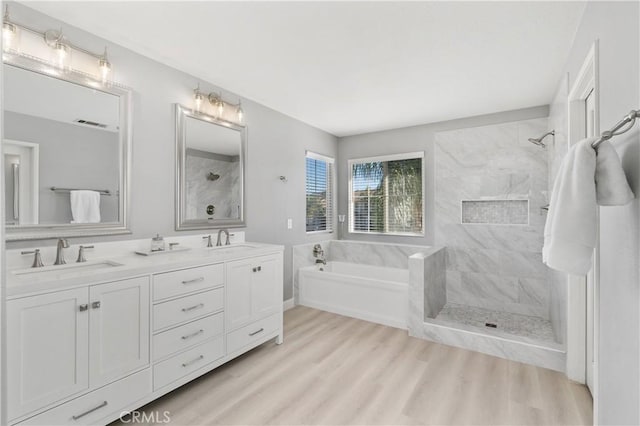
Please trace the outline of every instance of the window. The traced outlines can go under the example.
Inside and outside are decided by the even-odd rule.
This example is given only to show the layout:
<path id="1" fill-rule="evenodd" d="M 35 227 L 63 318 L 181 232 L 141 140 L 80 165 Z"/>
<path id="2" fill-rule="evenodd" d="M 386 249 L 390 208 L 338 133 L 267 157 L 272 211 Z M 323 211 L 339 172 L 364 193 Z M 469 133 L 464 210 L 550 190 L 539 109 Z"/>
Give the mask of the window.
<path id="1" fill-rule="evenodd" d="M 333 228 L 333 158 L 327 157 L 307 151 L 306 156 L 306 232 L 331 232 Z"/>
<path id="2" fill-rule="evenodd" d="M 424 190 L 423 167 L 424 152 L 419 152 L 353 160 L 349 160 L 349 231 L 356 233 L 374 233 L 408 235 L 423 235 Z"/>

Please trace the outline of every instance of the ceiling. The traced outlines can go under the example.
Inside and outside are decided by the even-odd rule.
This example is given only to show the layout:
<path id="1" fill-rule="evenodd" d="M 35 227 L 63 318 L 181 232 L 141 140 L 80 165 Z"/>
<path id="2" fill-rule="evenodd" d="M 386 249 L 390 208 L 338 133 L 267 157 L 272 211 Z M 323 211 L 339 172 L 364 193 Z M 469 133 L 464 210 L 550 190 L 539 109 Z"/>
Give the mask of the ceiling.
<path id="1" fill-rule="evenodd" d="M 581 2 L 215 2 L 160 1 L 151 2 L 28 2 L 28 6 L 88 31 L 338 136 L 342 136 L 548 104 L 552 99 L 585 5 Z"/>

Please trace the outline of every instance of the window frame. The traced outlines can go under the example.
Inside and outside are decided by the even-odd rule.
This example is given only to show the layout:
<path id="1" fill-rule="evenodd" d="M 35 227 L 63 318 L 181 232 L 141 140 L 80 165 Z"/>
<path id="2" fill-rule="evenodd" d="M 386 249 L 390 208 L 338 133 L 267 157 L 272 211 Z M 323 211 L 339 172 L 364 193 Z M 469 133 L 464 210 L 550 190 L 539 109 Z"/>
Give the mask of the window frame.
<path id="1" fill-rule="evenodd" d="M 305 232 L 308 235 L 321 234 L 328 234 L 333 233 L 335 228 L 334 223 L 335 221 L 337 208 L 336 203 L 336 165 L 335 158 L 306 149 L 305 154 L 305 224 L 304 222 Z M 311 231 L 306 230 L 307 222 L 307 207 L 306 203 L 307 195 L 306 190 L 307 178 L 306 161 L 308 158 L 326 162 L 329 166 L 329 172 L 330 202 L 330 216 L 327 220 L 327 227 L 331 229 Z"/>
<path id="2" fill-rule="evenodd" d="M 395 154 L 388 154 L 378 156 L 348 159 L 348 181 L 347 185 L 348 201 L 348 231 L 350 234 L 373 235 L 392 236 L 421 237 L 425 237 L 425 191 L 426 187 L 425 183 L 426 179 L 425 172 L 425 151 L 410 152 Z M 421 197 L 422 209 L 421 232 L 386 232 L 364 231 L 354 230 L 353 203 L 354 203 L 352 186 L 353 184 L 353 165 L 357 164 L 375 162 L 383 162 L 403 160 L 409 160 L 412 159 L 421 159 Z"/>

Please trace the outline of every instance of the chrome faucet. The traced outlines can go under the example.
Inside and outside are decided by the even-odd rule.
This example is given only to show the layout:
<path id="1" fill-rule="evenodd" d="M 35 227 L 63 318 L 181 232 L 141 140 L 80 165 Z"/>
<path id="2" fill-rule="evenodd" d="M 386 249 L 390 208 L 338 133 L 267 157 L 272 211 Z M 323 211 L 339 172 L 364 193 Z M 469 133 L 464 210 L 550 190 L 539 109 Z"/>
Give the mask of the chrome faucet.
<path id="1" fill-rule="evenodd" d="M 209 248 L 213 247 L 212 241 L 212 237 L 210 233 L 209 235 L 205 236 L 202 237 L 203 241 L 205 238 L 207 241 L 207 247 Z"/>
<path id="2" fill-rule="evenodd" d="M 62 238 L 60 238 L 57 243 L 57 247 L 56 258 L 54 265 L 61 265 L 66 264 L 66 261 L 64 257 L 64 253 L 63 249 L 68 248 L 69 244 L 67 240 Z"/>
<path id="3" fill-rule="evenodd" d="M 228 230 L 226 229 L 221 229 L 218 231 L 216 247 L 217 246 L 222 246 L 221 239 L 221 234 L 224 233 L 226 234 L 226 238 L 225 245 L 230 245 L 230 235 Z"/>
<path id="4" fill-rule="evenodd" d="M 43 267 L 44 265 L 41 258 L 40 249 L 34 249 L 36 250 L 28 251 L 22 251 L 21 254 L 23 255 L 34 254 L 34 260 L 31 267 L 34 268 Z"/>
<path id="5" fill-rule="evenodd" d="M 84 253 L 86 249 L 93 249 L 94 247 L 93 245 L 87 246 L 80 245 L 79 248 L 77 261 L 75 262 L 80 263 L 82 263 L 87 261 L 86 257 L 85 257 Z"/>
<path id="6" fill-rule="evenodd" d="M 321 245 L 319 244 L 315 244 L 313 248 L 313 255 L 316 259 L 315 263 L 317 264 L 320 263 L 326 265 L 326 261 L 325 257 L 324 252 Z"/>

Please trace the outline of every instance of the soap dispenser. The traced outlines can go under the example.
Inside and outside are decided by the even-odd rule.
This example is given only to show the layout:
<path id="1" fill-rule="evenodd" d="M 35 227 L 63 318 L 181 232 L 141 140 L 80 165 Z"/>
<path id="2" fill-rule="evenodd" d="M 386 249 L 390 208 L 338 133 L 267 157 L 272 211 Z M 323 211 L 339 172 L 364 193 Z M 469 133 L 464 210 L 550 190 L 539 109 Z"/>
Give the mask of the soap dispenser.
<path id="1" fill-rule="evenodd" d="M 150 251 L 152 252 L 163 251 L 165 250 L 165 242 L 163 237 L 158 234 L 157 233 L 156 237 L 153 237 L 151 241 L 151 247 Z"/>

